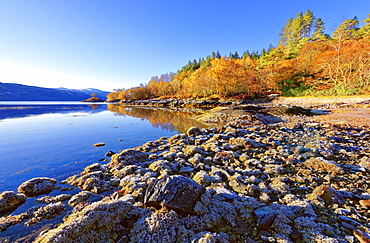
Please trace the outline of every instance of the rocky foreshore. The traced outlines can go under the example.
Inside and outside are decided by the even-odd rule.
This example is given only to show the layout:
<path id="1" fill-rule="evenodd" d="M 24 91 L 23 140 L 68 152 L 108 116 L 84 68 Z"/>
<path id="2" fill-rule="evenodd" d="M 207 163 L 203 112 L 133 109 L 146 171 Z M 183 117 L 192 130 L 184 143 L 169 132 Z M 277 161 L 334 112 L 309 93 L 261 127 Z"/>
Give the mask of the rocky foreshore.
<path id="1" fill-rule="evenodd" d="M 158 107 L 181 108 L 213 108 L 219 106 L 227 106 L 244 104 L 251 103 L 256 103 L 260 101 L 235 100 L 203 99 L 151 99 L 149 100 L 122 100 L 118 101 L 118 103 L 129 106 L 143 106 Z"/>
<path id="2" fill-rule="evenodd" d="M 33 242 L 256 242 L 370 242 L 370 177 L 370 131 L 368 126 L 332 125 L 313 122 L 306 115 L 307 109 L 288 106 L 273 114 L 267 112 L 266 107 L 248 106 L 242 109 L 218 109 L 196 119 L 207 122 L 224 124 L 217 128 L 189 128 L 186 133 L 147 142 L 141 146 L 109 154 L 111 160 L 106 164 L 96 163 L 86 167 L 84 171 L 63 181 L 67 185 L 80 188 L 81 192 L 75 195 L 61 194 L 54 197 L 46 196 L 38 199 L 41 205 L 18 215 L 3 216 L 0 220 L 0 231 L 24 221 L 26 226 L 51 218 L 72 207 L 61 224 L 41 232 Z M 8 210 L 8 214 L 25 200 L 26 195 L 37 195 L 47 193 L 55 187 L 55 179 L 40 178 L 25 182 L 19 188 L 19 193 L 7 192 L 0 193 L 0 203 L 3 213 Z M 95 195 L 109 195 L 97 200 L 89 200 Z M 293 108 L 292 117 L 283 114 Z"/>
<path id="3" fill-rule="evenodd" d="M 158 107 L 181 108 L 211 108 L 223 106 L 235 106 L 249 104 L 262 104 L 265 106 L 274 106 L 278 105 L 291 106 L 298 106 L 306 108 L 314 108 L 329 109 L 347 107 L 357 107 L 361 105 L 370 106 L 370 96 L 328 97 L 312 97 L 308 98 L 302 97 L 287 97 L 269 96 L 264 98 L 252 100 L 225 99 L 160 99 L 138 100 L 122 100 L 106 101 L 109 102 L 116 102 L 128 106 L 141 106 Z"/>

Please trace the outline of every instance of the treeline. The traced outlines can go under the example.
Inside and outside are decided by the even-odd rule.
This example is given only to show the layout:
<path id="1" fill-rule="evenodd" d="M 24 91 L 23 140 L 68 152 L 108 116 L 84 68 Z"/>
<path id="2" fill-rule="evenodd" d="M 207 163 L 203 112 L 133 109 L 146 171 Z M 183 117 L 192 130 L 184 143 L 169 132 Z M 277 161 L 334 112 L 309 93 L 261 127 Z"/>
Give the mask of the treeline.
<path id="1" fill-rule="evenodd" d="M 263 49 L 259 52 L 251 52 L 247 51 L 241 55 L 236 52 L 223 57 L 219 52 L 213 53 L 205 58 L 191 61 L 175 73 L 163 74 L 159 77 L 152 77 L 148 84 L 128 89 L 117 90 L 108 95 L 108 99 L 146 99 L 158 97 L 194 98 L 209 97 L 226 97 L 251 98 L 270 93 L 282 93 L 289 96 L 310 95 L 348 95 L 370 92 L 370 13 L 361 26 L 357 17 L 345 20 L 331 35 L 325 33 L 325 26 L 321 18 L 316 18 L 311 10 L 304 13 L 300 13 L 294 18 L 290 18 L 280 33 L 280 40 L 277 47 L 271 46 L 267 50 Z"/>

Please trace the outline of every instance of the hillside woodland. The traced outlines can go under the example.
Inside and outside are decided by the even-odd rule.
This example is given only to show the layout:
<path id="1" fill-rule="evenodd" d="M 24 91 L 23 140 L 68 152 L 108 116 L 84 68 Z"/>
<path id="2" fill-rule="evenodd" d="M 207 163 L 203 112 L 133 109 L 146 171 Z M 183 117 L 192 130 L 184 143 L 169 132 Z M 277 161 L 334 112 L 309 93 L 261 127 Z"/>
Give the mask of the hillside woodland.
<path id="1" fill-rule="evenodd" d="M 290 18 L 282 29 L 277 47 L 271 45 L 267 50 L 263 49 L 259 52 L 251 52 L 247 51 L 240 55 L 236 52 L 223 57 L 218 51 L 206 57 L 191 61 L 175 73 L 168 73 L 152 77 L 148 83 L 128 89 L 119 89 L 107 95 L 109 100 L 146 99 L 161 97 L 186 98 L 225 98 L 229 97 L 246 99 L 250 99 L 273 93 L 277 93 L 289 96 L 314 95 L 342 95 L 365 94 L 370 93 L 370 13 L 365 20 L 361 21 L 356 17 L 343 21 L 331 35 L 325 33 L 325 26 L 323 20 L 315 17 L 312 11 L 308 10 L 304 13 L 300 12 L 295 18 Z"/>

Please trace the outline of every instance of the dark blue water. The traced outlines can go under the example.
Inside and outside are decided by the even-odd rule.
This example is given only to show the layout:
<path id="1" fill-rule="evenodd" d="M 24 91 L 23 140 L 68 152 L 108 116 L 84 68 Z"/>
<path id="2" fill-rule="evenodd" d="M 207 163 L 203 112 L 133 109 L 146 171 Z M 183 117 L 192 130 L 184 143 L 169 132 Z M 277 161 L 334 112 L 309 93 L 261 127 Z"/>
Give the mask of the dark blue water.
<path id="1" fill-rule="evenodd" d="M 60 181 L 72 175 L 80 173 L 86 166 L 96 162 L 107 163 L 102 160 L 107 151 L 117 152 L 126 148 L 136 147 L 148 141 L 152 141 L 164 136 L 169 137 L 177 133 L 182 132 L 189 126 L 197 125 L 188 115 L 156 110 L 132 108 L 103 104 L 92 104 L 65 102 L 27 102 L 0 102 L 0 192 L 7 190 L 15 191 L 22 182 L 32 178 L 41 176 L 52 177 Z M 104 147 L 94 147 L 94 143 L 106 143 Z"/>

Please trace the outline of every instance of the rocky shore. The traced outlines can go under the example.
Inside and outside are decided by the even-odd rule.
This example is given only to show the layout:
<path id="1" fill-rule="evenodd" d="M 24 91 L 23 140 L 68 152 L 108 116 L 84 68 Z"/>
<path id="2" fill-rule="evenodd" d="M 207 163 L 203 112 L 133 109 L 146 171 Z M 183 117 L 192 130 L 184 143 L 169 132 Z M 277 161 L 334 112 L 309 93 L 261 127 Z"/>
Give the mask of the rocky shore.
<path id="1" fill-rule="evenodd" d="M 4 192 L 0 194 L 1 212 L 4 216 L 0 220 L 0 232 L 14 225 L 25 222 L 26 226 L 55 217 L 70 208 L 62 223 L 49 228 L 35 235 L 34 242 L 252 242 L 370 242 L 370 131 L 368 126 L 334 125 L 311 121 L 309 106 L 276 106 L 272 108 L 267 106 L 238 104 L 238 107 L 218 108 L 196 118 L 203 122 L 223 125 L 201 129 L 196 127 L 189 128 L 186 133 L 147 142 L 141 146 L 114 153 L 106 153 L 111 158 L 107 164 L 96 163 L 86 167 L 84 171 L 63 181 L 65 185 L 77 187 L 82 191 L 75 195 L 63 194 L 38 198 L 40 206 L 17 215 L 8 215 L 27 197 L 46 194 L 55 189 L 56 181 L 51 178 L 36 178 L 24 183 L 18 188 L 18 192 Z M 95 195 L 105 195 L 97 200 Z"/>
<path id="2" fill-rule="evenodd" d="M 342 97 L 308 97 L 310 98 L 302 97 L 281 97 L 271 96 L 262 99 L 250 100 L 237 100 L 205 99 L 162 99 L 140 100 L 116 100 L 115 102 L 128 106 L 141 106 L 158 107 L 181 108 L 211 108 L 223 106 L 233 106 L 249 104 L 261 104 L 265 106 L 275 106 L 279 105 L 292 106 L 298 106 L 306 108 L 315 108 L 328 109 L 348 107 L 354 107 L 364 105 L 370 105 L 370 96 Z"/>

